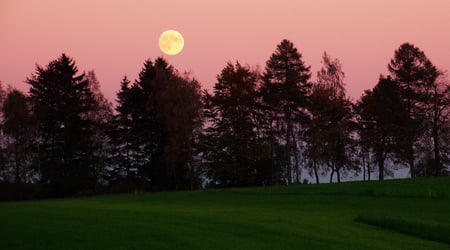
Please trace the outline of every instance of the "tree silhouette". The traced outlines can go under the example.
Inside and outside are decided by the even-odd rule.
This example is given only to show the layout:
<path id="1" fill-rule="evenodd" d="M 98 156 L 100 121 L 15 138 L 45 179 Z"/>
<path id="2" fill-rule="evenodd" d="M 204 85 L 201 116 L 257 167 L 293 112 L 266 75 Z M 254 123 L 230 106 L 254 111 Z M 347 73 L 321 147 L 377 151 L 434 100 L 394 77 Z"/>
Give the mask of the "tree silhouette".
<path id="1" fill-rule="evenodd" d="M 110 155 L 110 164 L 108 174 L 108 181 L 112 184 L 122 184 L 126 183 L 128 189 L 135 184 L 136 172 L 137 168 L 134 164 L 132 145 L 133 141 L 131 131 L 132 127 L 131 104 L 132 100 L 130 96 L 130 81 L 125 75 L 120 84 L 120 89 L 117 95 L 117 104 L 115 108 L 116 114 L 114 115 L 113 122 L 109 129 L 109 135 L 111 148 Z"/>
<path id="2" fill-rule="evenodd" d="M 37 119 L 39 139 L 39 163 L 42 183 L 49 183 L 53 190 L 55 195 L 70 195 L 93 187 L 96 181 L 92 161 L 93 157 L 92 121 L 88 119 L 88 114 L 92 109 L 94 102 L 93 95 L 83 74 L 77 75 L 78 70 L 74 60 L 62 53 L 59 58 L 49 63 L 45 68 L 37 66 L 36 73 L 26 80 L 31 85 L 30 96 L 33 106 L 33 112 Z"/>
<path id="3" fill-rule="evenodd" d="M 256 92 L 257 76 L 247 67 L 243 66 L 237 62 L 235 65 L 228 63 L 217 78 L 213 94 L 205 93 L 205 109 L 206 123 L 210 123 L 210 127 L 206 129 L 203 141 L 205 149 L 203 154 L 207 164 L 207 174 L 215 184 L 222 187 L 260 185 L 264 181 L 258 178 L 262 175 L 264 165 L 260 165 L 261 154 L 260 154 L 256 135 L 254 115 L 256 103 Z"/>
<path id="4" fill-rule="evenodd" d="M 88 112 L 87 111 L 83 118 L 92 122 L 92 133 L 93 158 L 91 159 L 94 177 L 96 182 L 98 182 L 107 175 L 107 168 L 110 150 L 110 146 L 108 140 L 108 126 L 111 124 L 113 116 L 112 111 L 112 103 L 108 101 L 100 91 L 100 84 L 96 76 L 95 72 L 92 70 L 86 73 L 85 77 L 87 81 L 89 90 L 92 94 L 92 106 Z"/>
<path id="5" fill-rule="evenodd" d="M 112 140 L 116 149 L 115 157 L 116 171 L 122 171 L 130 183 L 131 177 L 136 172 L 137 183 L 140 189 L 186 189 L 197 185 L 193 162 L 194 142 L 196 138 L 196 132 L 201 125 L 200 112 L 202 106 L 201 101 L 200 86 L 197 81 L 186 76 L 182 76 L 162 58 L 158 58 L 154 61 L 147 60 L 136 81 L 130 87 L 128 79 L 124 78 L 121 84 L 121 89 L 117 96 L 119 104 L 116 109 L 118 113 L 115 119 L 115 130 Z"/>
<path id="6" fill-rule="evenodd" d="M 379 180 L 383 180 L 386 172 L 385 165 L 386 158 L 391 157 L 398 153 L 399 147 L 398 142 L 400 137 L 405 135 L 404 124 L 408 119 L 408 115 L 406 107 L 400 96 L 400 90 L 394 81 L 389 77 L 380 77 L 378 84 L 374 87 L 372 91 L 367 90 L 355 107 L 359 116 L 360 136 L 364 139 L 360 142 L 367 148 L 371 149 L 375 157 L 378 166 Z"/>
<path id="7" fill-rule="evenodd" d="M 408 121 L 405 126 L 406 133 L 403 141 L 404 145 L 403 150 L 404 159 L 408 162 L 412 178 L 416 175 L 415 165 L 415 145 L 424 127 L 425 116 L 424 103 L 427 102 L 428 96 L 425 90 L 429 88 L 436 80 L 438 76 L 438 72 L 436 68 L 421 50 L 413 45 L 408 43 L 403 43 L 396 52 L 393 58 L 387 66 L 392 78 L 399 87 L 401 97 L 406 104 L 408 115 Z"/>
<path id="8" fill-rule="evenodd" d="M 430 151 L 429 156 L 425 156 L 420 165 L 422 166 L 417 169 L 418 175 L 442 175 L 446 174 L 446 169 L 445 165 L 449 163 L 448 154 L 449 145 L 445 137 L 449 133 L 448 120 L 450 113 L 450 87 L 445 72 L 439 71 L 439 77 L 429 86 L 427 86 L 426 93 L 427 98 L 424 104 L 425 114 L 425 131 L 421 138 L 423 151 Z"/>
<path id="9" fill-rule="evenodd" d="M 275 163 L 275 157 L 276 148 L 283 148 L 283 152 L 279 152 L 282 156 L 285 166 L 281 167 L 273 167 L 273 169 L 278 169 L 283 173 L 273 173 L 273 176 L 282 177 L 277 181 L 282 181 L 288 183 L 292 183 L 293 179 L 292 175 L 294 170 L 298 173 L 300 167 L 298 158 L 300 153 L 298 145 L 299 141 L 298 137 L 301 128 L 300 123 L 305 119 L 305 115 L 304 111 L 307 105 L 307 97 L 311 86 L 309 82 L 310 76 L 310 67 L 305 66 L 301 55 L 294 46 L 293 43 L 285 39 L 277 46 L 276 50 L 267 61 L 264 76 L 264 80 L 260 90 L 264 107 L 267 115 L 266 119 L 268 124 L 266 133 L 271 140 L 272 163 Z M 275 145 L 283 145 L 280 147 Z"/>
<path id="10" fill-rule="evenodd" d="M 345 95 L 344 73 L 339 59 L 333 59 L 324 52 L 322 60 L 323 67 L 317 73 L 317 83 L 313 85 L 313 90 L 310 99 L 309 111 L 311 118 L 306 134 L 308 143 L 306 153 L 309 155 L 316 180 L 318 183 L 318 164 L 326 165 L 331 172 L 330 177 L 330 183 L 335 172 L 339 183 L 340 181 L 341 172 L 345 173 L 349 170 L 356 168 L 351 152 L 354 151 L 354 141 L 351 135 L 354 130 L 352 107 L 351 102 Z"/>
<path id="11" fill-rule="evenodd" d="M 34 172 L 33 169 L 33 162 L 36 151 L 34 146 L 36 137 L 34 122 L 32 118 L 28 97 L 17 89 L 11 89 L 7 95 L 2 108 L 4 121 L 3 122 L 3 130 L 6 141 L 5 157 L 12 171 L 12 180 L 16 183 L 22 183 L 32 181 Z"/>

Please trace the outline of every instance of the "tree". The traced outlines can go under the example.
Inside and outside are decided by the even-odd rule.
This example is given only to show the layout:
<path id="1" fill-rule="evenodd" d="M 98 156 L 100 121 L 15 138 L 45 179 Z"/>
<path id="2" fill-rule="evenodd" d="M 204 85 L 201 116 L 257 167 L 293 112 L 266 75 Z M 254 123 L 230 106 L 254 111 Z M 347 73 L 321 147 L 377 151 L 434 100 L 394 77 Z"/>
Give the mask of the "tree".
<path id="1" fill-rule="evenodd" d="M 200 115 L 202 107 L 200 85 L 196 79 L 191 78 L 188 74 L 181 76 L 173 72 L 166 83 L 154 102 L 155 106 L 149 106 L 157 109 L 158 117 L 164 122 L 165 139 L 163 151 L 161 157 L 158 161 L 165 169 L 164 174 L 166 179 L 163 183 L 173 189 L 192 189 L 199 186 L 198 176 L 198 172 L 195 168 L 193 155 L 198 135 L 203 122 Z"/>
<path id="2" fill-rule="evenodd" d="M 448 118 L 450 114 L 450 87 L 445 73 L 439 70 L 439 77 L 426 89 L 427 97 L 427 102 L 425 103 L 426 125 L 425 123 L 426 130 L 421 138 L 426 149 L 423 151 L 431 151 L 430 156 L 426 156 L 425 162 L 422 163 L 422 168 L 417 168 L 417 173 L 420 175 L 444 175 L 446 171 L 444 164 L 449 161 L 447 157 L 448 153 L 444 153 L 444 148 L 448 147 L 448 144 L 444 138 L 446 133 L 448 133 Z M 429 145 L 433 145 L 430 150 Z M 431 143 L 428 142 L 431 137 Z"/>
<path id="3" fill-rule="evenodd" d="M 317 84 L 325 87 L 331 90 L 332 97 L 333 99 L 344 98 L 345 96 L 345 84 L 344 82 L 345 74 L 342 69 L 342 65 L 340 61 L 336 58 L 331 58 L 325 51 L 322 57 L 322 61 L 321 62 L 323 66 L 317 73 Z"/>
<path id="4" fill-rule="evenodd" d="M 398 153 L 399 145 L 398 146 L 399 136 L 406 134 L 402 131 L 405 126 L 404 122 L 408 120 L 408 115 L 405 104 L 401 99 L 398 85 L 389 77 L 385 77 L 381 76 L 378 83 L 372 91 L 366 90 L 360 101 L 356 104 L 356 112 L 359 117 L 358 121 L 362 147 L 364 147 L 372 151 L 378 166 L 379 180 L 383 180 L 386 172 L 385 163 L 386 159 L 393 156 Z"/>
<path id="5" fill-rule="evenodd" d="M 88 114 L 93 108 L 95 101 L 84 74 L 77 75 L 78 71 L 74 60 L 63 53 L 59 58 L 50 62 L 45 68 L 37 66 L 36 73 L 26 80 L 31 85 L 30 92 L 33 112 L 37 120 L 39 140 L 39 163 L 41 175 L 41 182 L 51 185 L 54 195 L 68 195 L 93 188 L 96 182 L 92 159 L 94 158 L 93 134 L 92 127 L 93 122 L 89 118 Z"/>
<path id="6" fill-rule="evenodd" d="M 351 101 L 345 95 L 344 73 L 339 59 L 333 59 L 324 52 L 321 70 L 317 72 L 317 83 L 313 86 L 313 90 L 310 98 L 309 113 L 311 117 L 306 134 L 307 136 L 307 148 L 306 152 L 310 159 L 314 174 L 318 183 L 318 170 L 319 164 L 326 165 L 330 171 L 330 183 L 336 172 L 339 183 L 341 172 L 355 168 L 351 153 L 354 149 L 354 142 L 352 136 L 354 129 Z"/>
<path id="7" fill-rule="evenodd" d="M 207 170 L 207 174 L 214 184 L 223 187 L 261 185 L 264 183 L 263 165 L 260 160 L 265 155 L 260 153 L 261 148 L 256 135 L 256 127 L 254 116 L 257 95 L 256 91 L 257 81 L 257 77 L 248 67 L 242 66 L 238 61 L 235 65 L 228 63 L 217 78 L 213 95 L 206 92 L 204 97 L 205 101 L 205 111 L 206 123 L 211 125 L 206 129 L 203 141 L 205 148 L 203 154 L 206 161 Z"/>
<path id="8" fill-rule="evenodd" d="M 273 173 L 274 178 L 278 178 L 277 182 L 281 181 L 290 184 L 293 180 L 293 171 L 296 170 L 296 181 L 299 182 L 299 161 L 299 155 L 300 155 L 298 134 L 300 134 L 301 124 L 306 118 L 305 111 L 307 104 L 307 97 L 311 87 L 309 80 L 311 75 L 309 66 L 307 67 L 302 60 L 302 56 L 293 45 L 293 43 L 285 39 L 277 46 L 276 50 L 267 61 L 262 85 L 260 89 L 260 93 L 265 111 L 267 124 L 265 133 L 270 141 L 272 156 L 272 164 L 276 163 L 275 159 L 279 156 L 283 159 L 279 162 L 285 166 L 271 167 L 279 173 Z M 292 159 L 294 159 L 294 168 L 292 165 Z M 277 149 L 283 149 L 281 153 Z"/>
<path id="9" fill-rule="evenodd" d="M 0 184 L 1 182 L 5 182 L 9 179 L 8 176 L 8 170 L 6 166 L 6 160 L 4 156 L 4 151 L 5 139 L 3 133 L 3 129 L 4 128 L 0 127 Z M 6 99 L 6 93 L 3 87 L 3 85 L 1 81 L 0 82 L 0 110 L 2 110 L 4 100 Z M 0 113 L 0 121 L 3 122 L 3 115 L 4 114 Z"/>
<path id="10" fill-rule="evenodd" d="M 157 76 L 156 70 L 156 66 L 152 60 L 146 60 L 138 78 L 130 87 L 129 91 L 125 92 L 128 100 L 124 102 L 128 104 L 130 123 L 130 146 L 132 154 L 132 168 L 136 170 L 136 183 L 139 189 L 149 188 L 150 185 L 156 188 L 160 184 L 156 184 L 164 177 L 157 172 L 162 169 L 155 161 L 160 153 L 159 151 L 162 147 L 161 140 L 163 140 L 163 127 L 160 120 L 157 119 L 156 110 L 148 107 L 150 103 L 156 99 L 152 98 L 164 84 L 163 77 L 159 73 L 159 81 L 156 80 Z M 161 65 L 162 69 L 158 72 L 164 72 L 161 70 L 172 70 L 166 65 Z"/>
<path id="11" fill-rule="evenodd" d="M 315 85 L 312 92 L 310 110 L 312 118 L 306 133 L 307 137 L 307 147 L 306 152 L 309 157 L 317 181 L 318 183 L 318 176 L 317 172 L 320 165 L 326 166 L 325 172 L 330 172 L 330 183 L 332 180 L 335 173 L 339 183 L 341 174 L 348 170 L 354 170 L 355 166 L 353 158 L 351 154 L 354 150 L 354 141 L 352 137 L 354 126 L 352 119 L 352 115 L 351 102 L 346 98 L 332 98 L 333 94 L 333 90 L 322 85 Z"/>
<path id="12" fill-rule="evenodd" d="M 326 130 L 326 126 L 329 122 L 330 118 L 327 116 L 329 112 L 327 109 L 329 108 L 328 103 L 332 94 L 330 90 L 323 87 L 323 85 L 314 85 L 310 98 L 309 111 L 311 115 L 311 119 L 308 124 L 306 132 L 306 151 L 305 153 L 308 158 L 309 163 L 308 166 L 312 171 L 318 185 L 319 181 L 319 171 L 322 165 L 326 164 L 325 159 L 325 142 L 326 140 L 324 131 Z"/>
<path id="13" fill-rule="evenodd" d="M 155 189 L 183 189 L 192 188 L 197 185 L 195 173 L 193 166 L 193 147 L 196 136 L 196 132 L 201 125 L 200 112 L 202 106 L 201 101 L 200 86 L 197 81 L 186 76 L 182 76 L 162 58 L 158 58 L 154 61 L 147 60 L 136 81 L 130 87 L 128 79 L 124 78 L 121 84 L 121 89 L 118 95 L 117 115 L 115 121 L 117 131 L 112 139 L 116 148 L 116 162 L 119 166 L 119 171 L 124 168 L 129 183 L 132 175 L 136 175 L 137 188 L 144 189 L 150 188 Z"/>
<path id="14" fill-rule="evenodd" d="M 110 150 L 109 148 L 108 127 L 112 121 L 112 103 L 108 101 L 100 91 L 100 84 L 96 76 L 95 71 L 91 70 L 86 73 L 85 78 L 88 84 L 88 88 L 92 94 L 92 100 L 93 98 L 92 106 L 88 112 L 87 111 L 84 118 L 92 122 L 92 135 L 93 151 L 92 166 L 94 173 L 94 178 L 99 182 L 104 182 L 103 178 L 105 178 Z"/>
<path id="15" fill-rule="evenodd" d="M 412 178 L 416 175 L 415 165 L 415 144 L 423 131 L 425 118 L 425 112 L 424 105 L 429 97 L 425 90 L 429 88 L 436 80 L 439 74 L 436 68 L 421 50 L 413 45 L 408 43 L 403 43 L 396 52 L 393 58 L 387 66 L 392 78 L 399 87 L 401 98 L 406 103 L 406 107 L 408 114 L 408 121 L 405 126 L 406 133 L 403 142 L 403 158 L 408 162 Z"/>
<path id="16" fill-rule="evenodd" d="M 116 113 L 113 118 L 113 121 L 109 130 L 110 143 L 112 146 L 110 153 L 110 167 L 108 173 L 109 177 L 108 177 L 110 184 L 117 183 L 126 183 L 128 189 L 135 183 L 136 172 L 137 168 L 133 164 L 132 155 L 133 157 L 132 144 L 133 142 L 131 132 L 132 127 L 131 104 L 132 100 L 130 96 L 130 81 L 125 75 L 120 84 L 120 89 L 117 95 L 117 105 L 115 108 Z"/>
<path id="17" fill-rule="evenodd" d="M 16 183 L 22 183 L 30 181 L 33 179 L 33 159 L 36 152 L 34 145 L 36 136 L 34 122 L 31 116 L 31 111 L 27 96 L 18 90 L 14 89 L 9 91 L 2 108 L 4 118 L 3 125 L 3 131 L 5 136 L 6 142 L 5 157 L 11 169 L 12 174 L 11 179 Z"/>

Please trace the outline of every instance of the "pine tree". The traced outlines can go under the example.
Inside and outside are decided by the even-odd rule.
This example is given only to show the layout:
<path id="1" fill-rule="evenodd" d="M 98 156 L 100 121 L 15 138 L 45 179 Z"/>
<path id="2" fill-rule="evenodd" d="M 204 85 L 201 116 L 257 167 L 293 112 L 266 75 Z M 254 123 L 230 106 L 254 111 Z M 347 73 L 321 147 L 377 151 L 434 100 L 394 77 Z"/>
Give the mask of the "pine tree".
<path id="1" fill-rule="evenodd" d="M 136 167 L 133 160 L 133 152 L 131 148 L 132 142 L 131 128 L 132 122 L 130 102 L 133 100 L 130 97 L 130 81 L 125 75 L 120 84 L 120 89 L 117 95 L 117 106 L 115 107 L 116 113 L 114 116 L 112 125 L 110 126 L 109 133 L 111 147 L 110 165 L 108 181 L 112 184 L 126 184 L 127 189 L 131 188 L 136 181 Z"/>
<path id="2" fill-rule="evenodd" d="M 207 174 L 214 184 L 223 187 L 238 186 L 261 185 L 263 180 L 259 179 L 261 175 L 261 166 L 259 161 L 260 153 L 256 136 L 254 116 L 256 101 L 256 88 L 257 78 L 248 67 L 243 66 L 237 62 L 235 65 L 228 63 L 219 76 L 215 85 L 213 95 L 205 93 L 206 122 L 211 125 L 205 130 L 205 137 L 202 142 L 205 148 L 203 156 L 207 163 Z"/>
<path id="3" fill-rule="evenodd" d="M 33 112 L 37 120 L 39 139 L 39 163 L 41 174 L 41 182 L 50 184 L 55 195 L 70 195 L 93 187 L 96 182 L 92 159 L 93 160 L 92 121 L 88 119 L 87 115 L 94 105 L 93 95 L 84 74 L 77 75 L 78 71 L 74 60 L 63 53 L 59 58 L 49 63 L 45 68 L 37 66 L 36 73 L 26 80 L 31 85 L 30 92 L 30 97 L 32 101 Z"/>
<path id="4" fill-rule="evenodd" d="M 136 171 L 136 182 L 139 189 L 181 189 L 192 188 L 198 185 L 193 162 L 193 150 L 196 130 L 201 126 L 200 112 L 201 106 L 200 86 L 197 80 L 182 76 L 162 58 L 158 58 L 154 61 L 147 60 L 136 81 L 128 88 L 129 81 L 124 78 L 118 97 L 119 104 L 117 108 L 118 113 L 116 117 L 117 129 L 123 132 L 118 136 L 115 144 L 119 151 L 118 156 L 120 160 L 116 163 L 123 165 L 126 170 L 127 179 Z"/>
<path id="5" fill-rule="evenodd" d="M 415 146 L 419 137 L 423 131 L 425 119 L 425 113 L 424 104 L 428 102 L 428 95 L 425 90 L 431 87 L 436 80 L 439 74 L 436 68 L 421 50 L 413 45 L 408 43 L 403 43 L 396 52 L 393 58 L 388 65 L 388 69 L 391 75 L 392 80 L 394 80 L 399 87 L 402 100 L 405 102 L 408 114 L 408 121 L 405 126 L 405 134 L 403 142 L 404 146 L 403 154 L 404 158 L 408 163 L 410 168 L 411 177 L 414 177 L 416 173 L 415 164 Z"/>
<path id="6" fill-rule="evenodd" d="M 272 156 L 272 162 L 275 163 L 276 154 L 282 158 L 280 162 L 282 166 L 271 168 L 277 171 L 272 174 L 278 183 L 280 181 L 288 183 L 292 183 L 293 179 L 292 175 L 294 171 L 299 172 L 299 159 L 300 151 L 298 146 L 300 142 L 298 138 L 302 128 L 301 124 L 305 119 L 305 109 L 307 105 L 307 97 L 310 91 L 311 86 L 309 82 L 310 76 L 310 67 L 305 66 L 301 55 L 290 41 L 284 39 L 279 45 L 266 64 L 263 83 L 260 89 L 263 103 L 267 116 L 266 134 L 270 141 Z"/>

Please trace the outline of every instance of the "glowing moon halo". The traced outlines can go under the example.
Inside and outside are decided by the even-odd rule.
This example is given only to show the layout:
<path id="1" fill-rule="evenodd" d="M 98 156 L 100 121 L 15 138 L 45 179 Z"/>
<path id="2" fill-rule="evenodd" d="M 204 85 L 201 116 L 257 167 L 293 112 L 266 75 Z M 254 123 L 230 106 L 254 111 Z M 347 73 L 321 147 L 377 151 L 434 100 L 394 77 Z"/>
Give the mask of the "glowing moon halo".
<path id="1" fill-rule="evenodd" d="M 182 35 L 178 32 L 174 30 L 166 30 L 160 35 L 159 42 L 159 47 L 162 52 L 168 55 L 176 55 L 181 52 L 184 46 L 184 39 Z"/>

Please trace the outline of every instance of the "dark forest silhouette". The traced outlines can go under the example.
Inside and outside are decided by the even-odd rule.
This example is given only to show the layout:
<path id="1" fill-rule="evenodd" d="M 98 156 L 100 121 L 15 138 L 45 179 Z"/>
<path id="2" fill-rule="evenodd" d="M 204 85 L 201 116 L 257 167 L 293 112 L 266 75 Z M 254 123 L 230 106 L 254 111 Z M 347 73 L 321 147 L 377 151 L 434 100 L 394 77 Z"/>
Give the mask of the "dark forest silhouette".
<path id="1" fill-rule="evenodd" d="M 330 175 L 330 183 L 336 175 L 338 183 L 344 177 L 362 175 L 364 180 L 370 180 L 371 173 L 377 173 L 380 181 L 399 167 L 409 167 L 411 177 L 448 175 L 450 148 L 450 89 L 445 72 L 436 68 L 419 48 L 409 43 L 401 44 L 388 64 L 389 76 L 381 75 L 375 87 L 365 92 L 355 103 L 346 94 L 344 73 L 341 62 L 325 53 L 315 81 L 310 80 L 313 73 L 291 41 L 283 40 L 268 60 L 263 73 L 239 62 L 229 62 L 218 75 L 212 92 L 202 90 L 199 82 L 189 75 L 181 74 L 162 58 L 146 61 L 137 79 L 131 82 L 126 76 L 121 80 L 115 108 L 101 93 L 94 71 L 80 73 L 73 59 L 64 54 L 44 67 L 37 66 L 36 71 L 25 81 L 31 86 L 28 95 L 10 87 L 6 90 L 0 85 L 1 114 L 0 195 L 3 199 L 81 195 L 102 192 L 117 192 L 195 189 L 203 187 L 228 187 L 290 184 L 305 182 L 302 172 L 308 172 L 318 184 L 321 175 Z"/>

